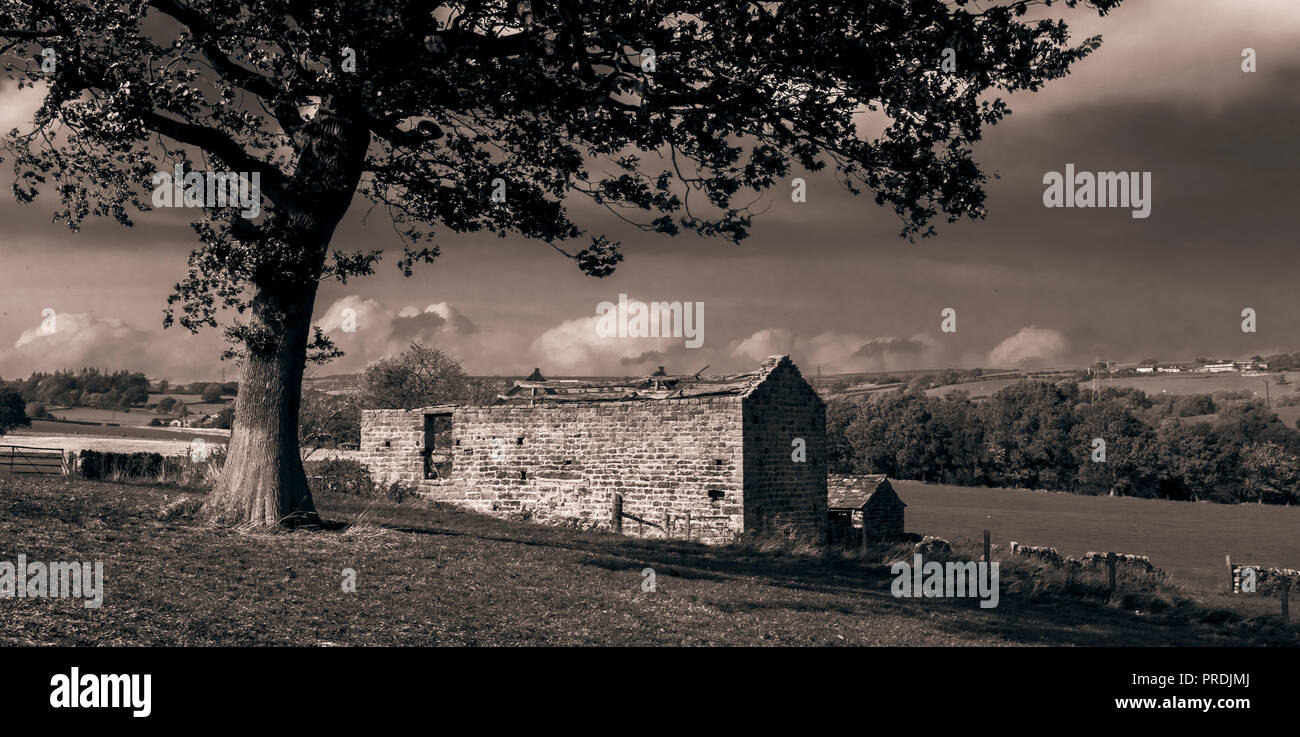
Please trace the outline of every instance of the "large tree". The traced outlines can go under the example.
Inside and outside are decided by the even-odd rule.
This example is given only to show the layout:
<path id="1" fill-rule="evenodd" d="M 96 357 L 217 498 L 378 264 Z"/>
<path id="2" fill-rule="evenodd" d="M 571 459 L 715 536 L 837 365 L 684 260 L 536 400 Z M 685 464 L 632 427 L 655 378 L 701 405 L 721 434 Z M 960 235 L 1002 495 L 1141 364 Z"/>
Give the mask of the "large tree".
<path id="1" fill-rule="evenodd" d="M 453 355 L 416 341 L 406 351 L 381 358 L 367 366 L 361 379 L 360 401 L 369 408 L 408 409 L 454 403 L 485 404 L 496 398 L 497 392 L 484 382 L 470 377 Z"/>
<path id="2" fill-rule="evenodd" d="M 27 427 L 31 425 L 30 419 L 25 410 L 26 406 L 21 396 L 17 391 L 7 388 L 0 388 L 0 435 L 4 435 L 10 430 L 19 427 Z"/>
<path id="3" fill-rule="evenodd" d="M 7 0 L 0 4 L 0 48 L 8 76 L 46 91 L 32 128 L 9 137 L 20 201 L 52 188 L 62 202 L 56 217 L 74 228 L 92 213 L 130 224 L 132 213 L 147 209 L 155 172 L 175 165 L 260 176 L 259 211 L 212 208 L 195 210 L 200 244 L 170 299 L 166 321 L 193 330 L 222 323 L 243 368 L 224 477 L 204 507 L 212 520 L 251 524 L 309 521 L 316 517 L 296 446 L 303 363 L 338 354 L 310 321 L 318 283 L 372 273 L 380 250 L 345 251 L 331 243 L 335 228 L 358 196 L 384 209 L 403 239 L 402 272 L 435 258 L 447 233 L 485 230 L 544 241 L 590 276 L 607 276 L 622 258 L 616 241 L 586 232 L 565 207 L 568 197 L 587 198 L 642 229 L 671 235 L 685 230 L 739 241 L 748 234 L 758 194 L 798 173 L 831 167 L 840 183 L 895 211 L 907 237 L 930 234 L 933 218 L 982 217 L 986 176 L 971 154 L 982 130 L 1009 112 L 996 91 L 1035 90 L 1099 46 L 1097 37 L 1071 45 L 1065 24 L 1042 10 L 1054 1 L 802 0 L 795 2 L 700 2 L 689 0 L 501 0 L 485 2 L 236 0 Z M 1121 0 L 1060 0 L 1106 13 Z"/>

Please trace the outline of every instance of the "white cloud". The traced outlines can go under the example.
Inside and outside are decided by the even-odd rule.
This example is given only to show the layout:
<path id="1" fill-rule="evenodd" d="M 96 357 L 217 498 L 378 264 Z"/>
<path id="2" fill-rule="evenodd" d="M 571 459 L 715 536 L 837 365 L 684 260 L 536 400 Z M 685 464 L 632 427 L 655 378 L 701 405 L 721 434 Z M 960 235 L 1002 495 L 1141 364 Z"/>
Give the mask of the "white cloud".
<path id="1" fill-rule="evenodd" d="M 875 338 L 829 331 L 805 339 L 784 328 L 760 330 L 745 338 L 733 341 L 729 349 L 730 355 L 757 363 L 771 355 L 790 354 L 795 363 L 812 372 L 820 365 L 827 373 L 889 371 L 948 364 L 952 359 L 948 351 L 931 336 L 923 333 L 906 338 L 889 336 Z"/>
<path id="2" fill-rule="evenodd" d="M 0 87 L 0 95 L 4 100 L 4 104 L 0 106 L 0 133 L 6 133 L 11 129 L 17 127 L 23 132 L 31 131 L 34 114 L 39 108 L 47 91 L 47 86 L 43 83 L 20 90 L 17 89 L 16 83 L 7 80 Z"/>
<path id="3" fill-rule="evenodd" d="M 490 374 L 520 370 L 519 355 L 511 355 L 510 349 L 521 344 L 522 340 L 505 334 L 482 330 L 456 307 L 444 301 L 422 307 L 407 305 L 395 310 L 386 308 L 374 299 L 364 299 L 358 295 L 348 295 L 333 302 L 315 322 L 346 355 L 318 370 L 324 373 L 340 373 L 360 370 L 375 360 L 407 349 L 412 342 L 419 342 L 452 353 L 470 373 Z M 510 362 L 509 368 L 503 368 L 503 362 Z"/>
<path id="4" fill-rule="evenodd" d="M 603 337 L 596 332 L 601 316 L 593 315 L 585 317 L 567 320 L 539 335 L 529 346 L 537 366 L 556 374 L 623 374 L 636 373 L 640 368 L 637 364 L 658 360 L 671 353 L 690 355 L 695 352 L 683 348 L 683 338 L 661 338 Z"/>
<path id="5" fill-rule="evenodd" d="M 752 361 L 759 362 L 772 355 L 791 353 L 794 349 L 795 337 L 790 331 L 782 329 L 764 329 L 754 333 L 749 337 L 732 342 L 730 353 L 735 356 L 747 358 Z"/>
<path id="6" fill-rule="evenodd" d="M 1058 330 L 1041 328 L 1031 325 L 1024 328 L 1000 342 L 989 354 L 988 363 L 993 366 L 1019 366 L 1042 365 L 1065 360 L 1068 345 L 1064 335 Z"/>
<path id="7" fill-rule="evenodd" d="M 160 334 L 143 330 L 114 317 L 98 317 L 90 313 L 56 313 L 23 331 L 10 349 L 0 351 L 0 375 L 25 376 L 35 371 L 50 371 L 94 366 L 110 370 L 141 371 L 151 376 L 210 377 L 220 373 L 220 338 L 210 331 L 197 337 L 177 328 Z"/>

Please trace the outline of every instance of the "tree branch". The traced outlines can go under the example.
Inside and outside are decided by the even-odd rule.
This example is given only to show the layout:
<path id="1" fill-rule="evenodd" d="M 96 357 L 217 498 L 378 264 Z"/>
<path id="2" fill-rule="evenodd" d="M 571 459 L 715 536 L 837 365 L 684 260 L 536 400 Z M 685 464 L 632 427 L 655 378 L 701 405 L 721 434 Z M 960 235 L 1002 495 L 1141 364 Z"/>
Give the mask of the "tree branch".
<path id="1" fill-rule="evenodd" d="M 259 173 L 263 181 L 263 190 L 276 202 L 287 183 L 287 177 L 277 168 L 248 154 L 239 144 L 218 130 L 195 124 L 173 120 L 154 111 L 140 112 L 140 119 L 151 130 L 184 144 L 196 146 L 218 157 L 229 165 L 240 170 Z"/>
<path id="2" fill-rule="evenodd" d="M 187 27 L 198 41 L 200 49 L 215 71 L 225 79 L 271 103 L 274 117 L 286 131 L 291 132 L 301 127 L 305 122 L 297 110 L 296 101 L 288 100 L 288 92 L 280 88 L 268 77 L 234 62 L 220 47 L 212 33 L 212 24 L 200 13 L 174 0 L 150 0 L 149 5 Z"/>

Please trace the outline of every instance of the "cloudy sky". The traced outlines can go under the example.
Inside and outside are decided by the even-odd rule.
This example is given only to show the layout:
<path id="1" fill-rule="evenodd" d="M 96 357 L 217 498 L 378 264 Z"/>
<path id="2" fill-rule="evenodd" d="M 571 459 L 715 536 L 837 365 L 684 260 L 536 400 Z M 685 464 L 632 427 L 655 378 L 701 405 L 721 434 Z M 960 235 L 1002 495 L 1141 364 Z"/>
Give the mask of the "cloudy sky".
<path id="1" fill-rule="evenodd" d="M 986 221 L 939 225 L 939 236 L 911 244 L 897 237 L 898 220 L 865 197 L 853 198 L 827 177 L 809 176 L 807 203 L 793 203 L 783 188 L 770 192 L 771 205 L 741 247 L 688 235 L 672 238 L 606 225 L 625 246 L 626 259 L 613 277 L 587 278 L 543 244 L 491 237 L 449 237 L 437 262 L 404 279 L 388 257 L 373 278 L 322 286 L 315 318 L 349 354 L 316 373 L 350 372 L 416 338 L 452 351 L 475 373 L 635 374 L 663 363 L 672 372 L 747 370 L 768 354 L 789 352 L 808 373 L 961 366 L 1075 365 L 1099 356 L 1121 361 L 1190 359 L 1200 355 L 1232 357 L 1300 350 L 1297 176 L 1300 165 L 1300 3 L 1293 0 L 1132 0 L 1105 19 L 1082 11 L 1068 12 L 1076 40 L 1100 32 L 1103 48 L 1040 93 L 1011 96 L 1012 117 L 987 131 L 976 158 L 999 178 L 989 183 Z M 0 177 L 0 377 L 89 364 L 187 380 L 220 375 L 220 336 L 161 329 L 163 306 L 194 242 L 182 210 L 158 210 L 141 216 L 133 229 L 92 221 L 78 235 L 50 222 L 51 201 L 18 206 L 9 194 L 13 174 L 6 163 Z M 1044 172 L 1063 171 L 1068 162 L 1081 171 L 1150 171 L 1153 191 L 1150 217 L 1134 219 L 1127 209 L 1049 209 L 1043 206 Z M 632 299 L 703 302 L 703 346 L 685 349 L 683 339 L 602 339 L 595 330 L 598 302 L 617 301 L 622 293 Z M 401 248 L 390 226 L 358 200 L 336 234 L 336 246 Z M 38 99 L 9 87 L 0 91 L 0 130 L 23 125 Z M 1257 312 L 1258 332 L 1243 334 L 1241 312 L 1248 306 Z M 941 310 L 955 309 L 957 332 L 941 332 Z M 1255 49 L 1258 72 L 1242 73 L 1242 50 Z M 53 332 L 41 328 L 47 309 L 56 315 Z"/>

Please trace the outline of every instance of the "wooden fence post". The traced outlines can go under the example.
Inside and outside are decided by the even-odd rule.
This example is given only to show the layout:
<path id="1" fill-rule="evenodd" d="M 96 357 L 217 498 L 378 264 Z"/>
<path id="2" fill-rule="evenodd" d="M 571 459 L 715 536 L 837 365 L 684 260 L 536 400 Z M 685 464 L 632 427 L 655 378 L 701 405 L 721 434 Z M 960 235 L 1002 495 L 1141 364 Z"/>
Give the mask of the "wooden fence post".
<path id="1" fill-rule="evenodd" d="M 621 533 L 623 528 L 622 520 L 623 518 L 623 499 L 621 494 L 616 492 L 613 496 L 612 505 L 612 526 L 615 532 Z"/>
<path id="2" fill-rule="evenodd" d="M 1289 626 L 1289 601 L 1290 579 L 1285 577 L 1281 579 L 1281 613 L 1283 624 Z"/>
<path id="3" fill-rule="evenodd" d="M 984 542 L 984 561 L 987 563 L 991 562 L 991 537 L 990 530 L 985 529 L 983 538 Z"/>
<path id="4" fill-rule="evenodd" d="M 1117 556 L 1115 553 L 1108 553 L 1107 561 L 1109 586 L 1110 594 L 1113 596 L 1117 589 L 1116 580 Z"/>
<path id="5" fill-rule="evenodd" d="M 692 540 L 691 519 L 691 512 L 688 511 L 686 514 L 686 539 L 688 542 Z"/>
<path id="6" fill-rule="evenodd" d="M 1226 554 L 1225 557 L 1228 576 L 1228 593 L 1235 593 L 1236 578 L 1235 577 L 1230 554 Z"/>

